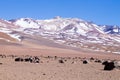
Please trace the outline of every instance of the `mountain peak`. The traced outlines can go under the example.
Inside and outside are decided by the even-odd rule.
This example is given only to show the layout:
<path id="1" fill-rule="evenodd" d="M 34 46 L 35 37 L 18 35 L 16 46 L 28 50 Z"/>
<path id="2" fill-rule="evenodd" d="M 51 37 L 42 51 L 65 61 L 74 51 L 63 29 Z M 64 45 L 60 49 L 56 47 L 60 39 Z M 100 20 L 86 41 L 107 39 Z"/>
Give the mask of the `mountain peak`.
<path id="1" fill-rule="evenodd" d="M 120 37 L 119 33 L 120 29 L 118 26 L 100 26 L 95 24 L 91 22 L 89 22 L 76 18 L 62 18 L 59 16 L 56 17 L 52 19 L 44 20 L 35 20 L 31 18 L 23 18 L 11 20 L 9 21 L 12 23 L 8 24 L 9 23 L 4 23 L 1 21 L 0 27 L 1 31 L 2 31 L 12 36 L 12 35 L 16 36 L 14 37 L 21 40 L 21 38 L 23 39 L 22 35 L 23 36 L 24 36 L 23 34 L 35 36 L 39 36 L 44 37 L 48 39 L 53 40 L 53 42 L 66 45 L 69 46 L 80 48 L 95 50 L 102 51 L 115 52 L 119 52 L 120 42 Z M 10 24 L 13 26 L 15 26 L 14 27 L 9 28 Z M 12 31 L 9 33 L 7 33 L 7 31 Z M 16 27 L 16 26 L 20 26 L 18 27 Z M 3 28 L 4 26 L 4 30 Z M 109 50 L 108 48 L 109 46 Z"/>
<path id="2" fill-rule="evenodd" d="M 59 16 L 55 16 L 54 19 L 61 19 L 63 17 Z"/>

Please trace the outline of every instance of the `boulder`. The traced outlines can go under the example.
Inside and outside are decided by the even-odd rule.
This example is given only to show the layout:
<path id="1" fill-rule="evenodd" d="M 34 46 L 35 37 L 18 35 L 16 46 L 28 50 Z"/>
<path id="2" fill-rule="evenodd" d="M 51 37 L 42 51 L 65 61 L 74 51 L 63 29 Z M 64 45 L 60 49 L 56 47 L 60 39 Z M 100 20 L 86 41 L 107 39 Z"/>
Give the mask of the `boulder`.
<path id="1" fill-rule="evenodd" d="M 105 65 L 104 68 L 104 70 L 108 70 L 109 71 L 114 69 L 115 67 L 114 62 L 107 62 L 107 61 L 102 64 Z"/>
<path id="2" fill-rule="evenodd" d="M 23 61 L 23 59 L 19 57 L 17 58 L 15 58 L 15 62 L 19 62 Z"/>
<path id="3" fill-rule="evenodd" d="M 60 61 L 59 59 L 59 63 L 63 63 L 65 62 L 61 59 Z"/>
<path id="4" fill-rule="evenodd" d="M 87 60 L 83 60 L 83 64 L 87 64 L 89 62 Z"/>
<path id="5" fill-rule="evenodd" d="M 32 62 L 32 59 L 30 58 L 25 58 L 24 61 L 27 62 Z"/>

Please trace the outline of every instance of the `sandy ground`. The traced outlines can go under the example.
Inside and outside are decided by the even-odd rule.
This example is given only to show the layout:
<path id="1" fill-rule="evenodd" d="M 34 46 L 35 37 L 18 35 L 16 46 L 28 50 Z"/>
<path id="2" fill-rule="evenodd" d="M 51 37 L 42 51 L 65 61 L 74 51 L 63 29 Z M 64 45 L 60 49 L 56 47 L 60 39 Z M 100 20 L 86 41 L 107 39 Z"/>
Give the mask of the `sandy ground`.
<path id="1" fill-rule="evenodd" d="M 0 80 L 120 80 L 120 70 L 115 69 L 111 71 L 105 71 L 103 70 L 104 66 L 100 64 L 102 63 L 89 62 L 89 64 L 83 64 L 81 60 L 82 59 L 75 59 L 71 58 L 71 59 L 66 58 L 65 60 L 68 60 L 64 63 L 60 63 L 57 61 L 61 59 L 60 58 L 56 59 L 54 58 L 50 58 L 40 57 L 40 63 L 36 63 L 22 62 L 16 62 L 15 63 L 14 58 L 8 57 L 4 58 L 0 58 L 0 62 L 2 62 L 2 64 L 0 66 Z M 75 63 L 72 63 L 73 62 Z"/>
<path id="2" fill-rule="evenodd" d="M 86 58 L 87 59 L 91 57 L 97 58 L 101 60 L 104 59 L 120 59 L 120 55 L 106 54 L 92 54 L 91 52 L 89 53 L 80 52 L 72 50 L 63 49 L 44 46 L 29 45 L 25 46 L 19 45 L 0 45 L 0 54 L 8 56 L 5 58 L 1 58 L 0 56 L 0 63 L 3 63 L 1 64 L 0 65 L 0 80 L 120 80 L 120 70 L 116 69 L 115 69 L 111 71 L 105 71 L 103 70 L 104 66 L 100 63 L 95 63 L 94 61 L 90 62 L 87 64 L 83 64 L 81 60 L 81 58 Z M 15 62 L 14 60 L 15 58 L 8 55 L 15 55 L 18 57 L 24 56 L 26 55 L 39 56 L 40 60 L 40 63 L 19 62 Z M 58 62 L 61 58 L 63 58 L 65 57 L 66 62 L 64 63 L 63 64 Z M 48 58 L 43 56 L 56 56 L 61 57 L 56 59 L 54 57 L 52 58 Z M 78 58 L 73 58 L 76 57 L 80 57 L 80 59 Z M 70 57 L 71 58 L 66 58 L 66 57 Z"/>

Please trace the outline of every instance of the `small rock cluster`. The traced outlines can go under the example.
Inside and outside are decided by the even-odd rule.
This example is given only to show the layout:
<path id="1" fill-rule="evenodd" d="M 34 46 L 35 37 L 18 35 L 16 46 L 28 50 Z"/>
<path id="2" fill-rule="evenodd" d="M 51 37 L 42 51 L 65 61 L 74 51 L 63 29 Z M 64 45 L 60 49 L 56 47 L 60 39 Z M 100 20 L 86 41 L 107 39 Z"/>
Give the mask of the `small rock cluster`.
<path id="1" fill-rule="evenodd" d="M 15 58 L 15 62 L 26 62 L 35 63 L 39 63 L 40 59 L 36 56 L 32 57 L 23 58 L 19 57 Z"/>
<path id="2" fill-rule="evenodd" d="M 70 62 L 72 64 L 77 64 L 78 62 L 82 62 L 82 64 L 88 64 L 92 62 L 96 63 L 100 63 L 100 64 L 104 65 L 103 68 L 103 70 L 108 71 L 110 71 L 114 69 L 120 69 L 120 61 L 116 60 L 110 60 L 104 59 L 104 60 L 96 58 L 90 57 L 92 58 L 88 58 L 84 57 L 85 58 L 77 57 L 73 57 L 75 58 L 69 57 L 60 57 L 56 56 L 52 57 L 54 56 L 50 56 L 44 57 L 43 56 L 40 58 L 44 58 L 48 59 L 47 63 L 49 63 L 49 60 L 57 60 L 59 63 L 64 64 L 68 62 L 69 63 Z M 31 56 L 27 55 L 20 57 L 19 57 L 15 55 L 7 55 L 9 56 L 4 55 L 0 55 L 0 58 L 4 58 L 9 57 L 13 59 L 14 59 L 15 62 L 23 62 L 36 63 L 40 63 L 40 61 L 39 57 L 37 56 Z M 0 65 L 4 64 L 0 62 Z M 44 62 L 42 61 L 41 61 L 42 64 Z"/>

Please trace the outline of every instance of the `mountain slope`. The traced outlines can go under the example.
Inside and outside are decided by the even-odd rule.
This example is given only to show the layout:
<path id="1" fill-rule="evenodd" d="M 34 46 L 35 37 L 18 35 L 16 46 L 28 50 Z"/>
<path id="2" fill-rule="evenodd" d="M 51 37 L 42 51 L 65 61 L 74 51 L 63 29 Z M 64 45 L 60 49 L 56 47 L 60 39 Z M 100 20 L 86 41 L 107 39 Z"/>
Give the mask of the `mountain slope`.
<path id="1" fill-rule="evenodd" d="M 5 32 L 11 36 L 11 37 L 16 36 L 15 38 L 19 40 L 20 41 L 27 39 L 28 37 L 23 36 L 26 35 L 32 38 L 32 40 L 36 39 L 37 41 L 41 41 L 40 37 L 53 41 L 55 43 L 62 45 L 70 46 L 79 49 L 88 50 L 101 52 L 112 53 L 120 53 L 119 47 L 120 43 L 119 27 L 114 26 L 112 27 L 104 26 L 100 26 L 90 22 L 85 21 L 80 19 L 74 18 L 68 18 L 54 17 L 56 18 L 45 20 L 36 20 L 29 18 L 23 18 L 11 20 L 4 23 L 1 21 L 3 27 L 0 28 L 1 29 L 4 29 L 4 33 Z M 11 32 L 6 32 L 7 30 Z M 10 27 L 8 26 L 13 25 Z M 1 30 L 2 33 L 3 30 Z"/>

